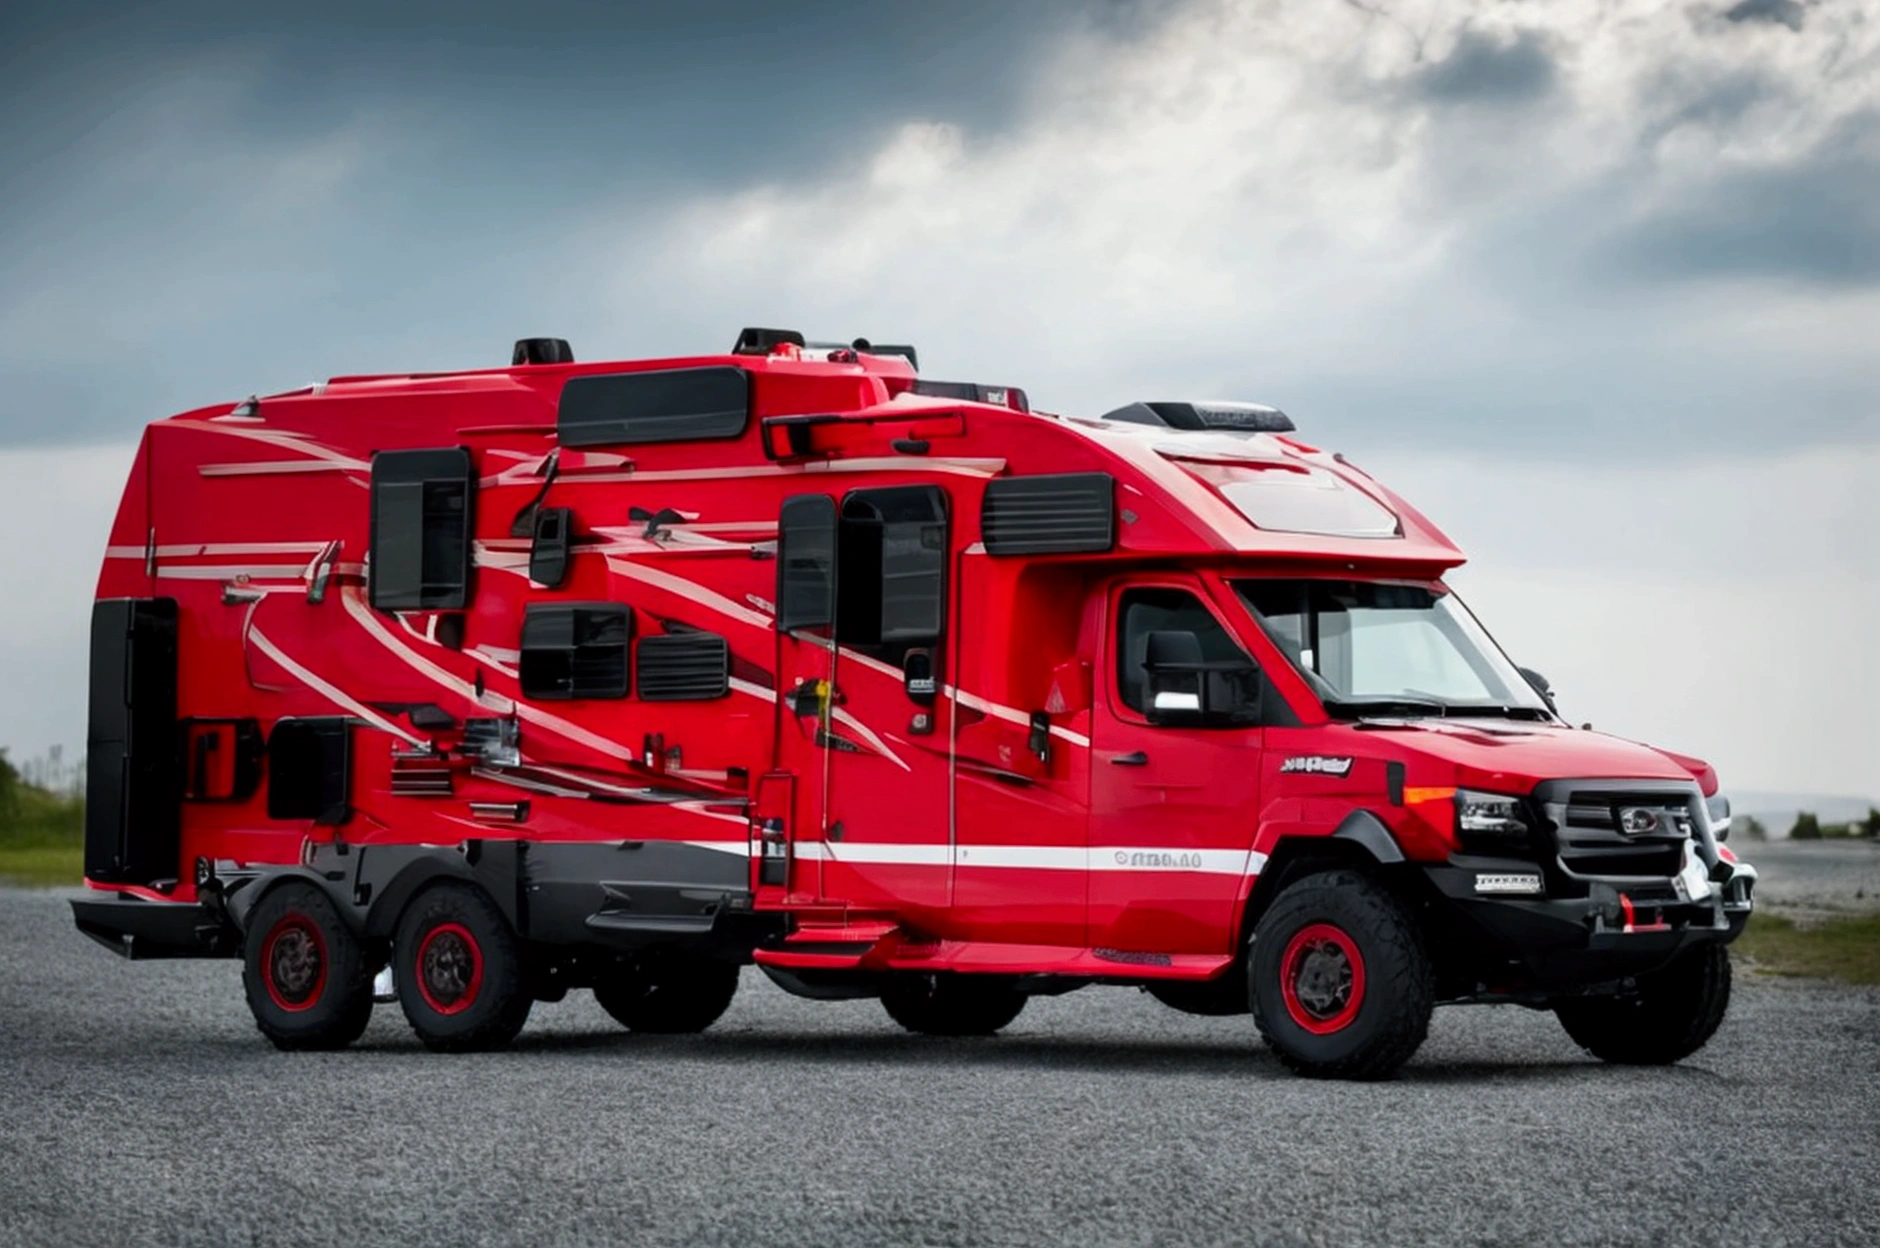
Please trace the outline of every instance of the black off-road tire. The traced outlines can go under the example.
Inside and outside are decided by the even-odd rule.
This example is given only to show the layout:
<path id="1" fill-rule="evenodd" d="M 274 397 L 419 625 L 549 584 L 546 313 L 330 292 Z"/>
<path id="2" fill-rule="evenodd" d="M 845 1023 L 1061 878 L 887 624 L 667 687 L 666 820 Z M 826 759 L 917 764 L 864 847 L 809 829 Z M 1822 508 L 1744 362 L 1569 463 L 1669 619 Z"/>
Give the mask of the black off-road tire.
<path id="1" fill-rule="evenodd" d="M 1309 875 L 1288 886 L 1259 919 L 1247 961 L 1255 1021 L 1265 1041 L 1287 1068 L 1306 1076 L 1380 1080 L 1394 1073 L 1416 1052 L 1426 1037 L 1434 1001 L 1434 972 L 1419 932 L 1403 904 L 1375 879 L 1349 870 Z"/>
<path id="2" fill-rule="evenodd" d="M 361 943 L 323 892 L 308 883 L 293 881 L 274 887 L 250 913 L 244 948 L 243 980 L 246 998 L 259 1030 L 280 1050 L 337 1050 L 352 1044 L 365 1031 L 373 1005 L 370 970 Z"/>
<path id="3" fill-rule="evenodd" d="M 1636 991 L 1617 996 L 1581 998 L 1557 1002 L 1554 1009 L 1567 1034 L 1588 1052 L 1608 1063 L 1634 1065 L 1664 1065 L 1674 1063 L 1701 1049 L 1717 1031 L 1727 1011 L 1732 987 L 1732 969 L 1727 947 L 1715 943 L 1688 952 L 1663 969 L 1638 978 Z"/>
<path id="4" fill-rule="evenodd" d="M 738 988 L 741 968 L 732 962 L 695 955 L 670 955 L 644 963 L 625 966 L 593 985 L 594 998 L 614 1019 L 632 1031 L 651 1034 L 687 1034 L 705 1031 L 726 1012 Z"/>
<path id="5" fill-rule="evenodd" d="M 1023 1009 L 1027 999 L 1007 977 L 992 975 L 944 973 L 901 973 L 892 977 L 882 991 L 881 1001 L 888 1014 L 907 1031 L 928 1035 L 952 1037 L 992 1035 L 1012 1022 Z"/>
<path id="6" fill-rule="evenodd" d="M 507 1046 L 522 1029 L 534 1001 L 518 940 L 501 910 L 481 889 L 463 883 L 442 883 L 428 887 L 412 900 L 399 919 L 393 949 L 394 976 L 400 1002 L 410 1026 L 427 1048 L 439 1052 L 487 1051 Z"/>

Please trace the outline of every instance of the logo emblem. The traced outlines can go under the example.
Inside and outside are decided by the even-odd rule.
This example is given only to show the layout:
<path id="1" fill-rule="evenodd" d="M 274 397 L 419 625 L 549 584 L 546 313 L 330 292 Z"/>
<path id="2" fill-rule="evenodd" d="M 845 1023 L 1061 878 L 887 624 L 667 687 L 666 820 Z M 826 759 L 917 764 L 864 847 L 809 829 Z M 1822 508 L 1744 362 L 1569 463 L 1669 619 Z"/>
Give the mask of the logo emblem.
<path id="1" fill-rule="evenodd" d="M 1635 836 L 1648 834 L 1659 829 L 1660 816 L 1648 808 L 1630 807 L 1620 810 L 1620 830 L 1628 835 Z"/>
<path id="2" fill-rule="evenodd" d="M 1311 756 L 1292 756 L 1283 760 L 1280 769 L 1281 774 L 1295 773 L 1317 774 L 1343 778 L 1349 774 L 1355 761 L 1349 757 Z"/>

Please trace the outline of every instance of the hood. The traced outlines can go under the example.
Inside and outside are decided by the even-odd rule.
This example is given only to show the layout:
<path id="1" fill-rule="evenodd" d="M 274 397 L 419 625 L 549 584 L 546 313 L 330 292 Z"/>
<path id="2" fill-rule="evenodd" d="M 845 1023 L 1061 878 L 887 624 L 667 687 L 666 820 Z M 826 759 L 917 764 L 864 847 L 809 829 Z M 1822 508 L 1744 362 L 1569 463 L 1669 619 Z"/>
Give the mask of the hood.
<path id="1" fill-rule="evenodd" d="M 1419 719 L 1369 722 L 1352 730 L 1364 736 L 1387 738 L 1404 750 L 1455 765 L 1459 784 L 1507 792 L 1524 792 L 1546 779 L 1638 779 L 1694 781 L 1693 772 L 1655 748 L 1614 737 L 1561 725 L 1485 719 Z"/>

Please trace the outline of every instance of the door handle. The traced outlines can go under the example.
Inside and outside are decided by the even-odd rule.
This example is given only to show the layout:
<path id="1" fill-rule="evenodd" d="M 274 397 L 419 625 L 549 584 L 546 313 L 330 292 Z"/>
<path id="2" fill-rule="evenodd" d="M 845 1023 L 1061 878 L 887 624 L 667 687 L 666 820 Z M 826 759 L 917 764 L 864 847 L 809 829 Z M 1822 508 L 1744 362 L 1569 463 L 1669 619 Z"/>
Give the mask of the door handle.
<path id="1" fill-rule="evenodd" d="M 1108 760 L 1112 765 L 1127 766 L 1145 766 L 1149 761 L 1146 752 L 1138 750 L 1131 753 L 1112 755 Z"/>

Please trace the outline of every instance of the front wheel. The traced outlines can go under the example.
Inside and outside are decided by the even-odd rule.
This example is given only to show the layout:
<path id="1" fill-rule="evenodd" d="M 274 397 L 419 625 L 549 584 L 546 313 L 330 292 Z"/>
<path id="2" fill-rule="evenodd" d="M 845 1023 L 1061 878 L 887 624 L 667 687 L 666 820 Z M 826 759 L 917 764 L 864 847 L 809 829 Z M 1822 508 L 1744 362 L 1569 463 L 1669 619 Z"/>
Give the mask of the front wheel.
<path id="1" fill-rule="evenodd" d="M 1728 1007 L 1732 984 L 1731 964 L 1726 946 L 1710 945 L 1686 954 L 1660 971 L 1638 977 L 1636 990 L 1622 995 L 1559 1001 L 1554 1009 L 1569 1037 L 1595 1056 L 1611 1064 L 1662 1065 L 1674 1063 L 1702 1048 L 1720 1026 Z"/>
<path id="2" fill-rule="evenodd" d="M 992 1035 L 1012 1022 L 1025 1007 L 1026 999 L 1007 978 L 990 975 L 912 972 L 895 975 L 884 988 L 880 999 L 890 1016 L 907 1030 L 921 1034 L 950 1037 Z"/>
<path id="3" fill-rule="evenodd" d="M 1434 972 L 1413 921 L 1398 900 L 1376 881 L 1353 871 L 1313 874 L 1285 888 L 1258 922 L 1247 963 L 1255 1021 L 1264 1039 L 1288 1068 L 1308 1076 L 1374 1079 L 1394 1074 L 1415 1052 L 1426 1036 L 1434 999 Z"/>

